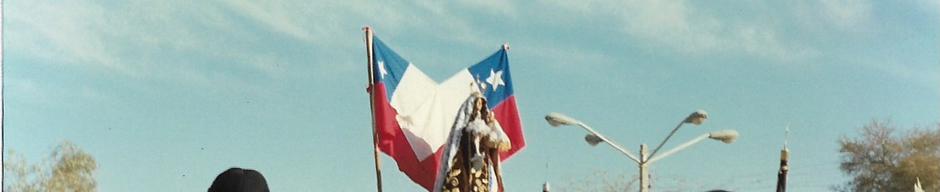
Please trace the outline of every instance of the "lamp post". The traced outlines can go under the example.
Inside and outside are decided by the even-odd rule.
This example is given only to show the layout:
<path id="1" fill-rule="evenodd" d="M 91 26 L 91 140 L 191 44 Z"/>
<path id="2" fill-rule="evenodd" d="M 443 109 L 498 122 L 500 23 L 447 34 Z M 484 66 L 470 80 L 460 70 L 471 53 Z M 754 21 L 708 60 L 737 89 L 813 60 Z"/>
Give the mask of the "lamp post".
<path id="1" fill-rule="evenodd" d="M 728 144 L 732 142 L 740 135 L 734 130 L 727 130 L 717 131 L 702 135 L 697 137 L 669 150 L 658 156 L 654 156 L 659 150 L 683 124 L 690 123 L 697 125 L 701 124 L 706 118 L 707 114 L 704 110 L 699 110 L 694 112 L 683 121 L 654 149 L 653 153 L 647 155 L 647 149 L 646 144 L 641 144 L 640 149 L 640 156 L 638 157 L 582 122 L 562 114 L 553 112 L 547 115 L 545 119 L 551 126 L 556 127 L 563 125 L 576 125 L 590 132 L 585 138 L 587 143 L 594 146 L 601 142 L 607 143 L 637 163 L 639 168 L 640 192 L 648 192 L 650 187 L 649 180 L 649 176 L 647 168 L 650 163 L 657 161 L 698 142 L 707 138 L 718 140 Z"/>

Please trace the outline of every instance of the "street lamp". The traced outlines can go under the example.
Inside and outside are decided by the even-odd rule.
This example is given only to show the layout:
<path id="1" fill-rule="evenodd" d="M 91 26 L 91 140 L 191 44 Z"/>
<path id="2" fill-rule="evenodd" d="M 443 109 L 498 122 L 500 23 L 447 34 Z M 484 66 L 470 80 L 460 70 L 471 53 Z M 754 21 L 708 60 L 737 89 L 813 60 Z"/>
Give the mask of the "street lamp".
<path id="1" fill-rule="evenodd" d="M 596 146 L 598 143 L 603 142 L 603 138 L 602 140 L 599 136 L 591 134 L 589 134 L 585 136 L 585 141 L 589 143 L 588 144 L 592 146 Z"/>
<path id="2" fill-rule="evenodd" d="M 651 156 L 655 155 L 661 148 L 672 136 L 680 127 L 684 124 L 690 123 L 695 125 L 699 125 L 705 121 L 707 117 L 707 113 L 703 110 L 697 110 L 691 114 L 683 121 L 676 126 L 671 132 L 654 150 L 650 155 Z"/>
<path id="3" fill-rule="evenodd" d="M 709 138 L 718 140 L 723 142 L 727 144 L 729 144 L 736 140 L 736 139 L 739 135 L 737 131 L 731 130 L 725 130 L 721 131 L 718 131 L 710 133 L 709 134 Z"/>
<path id="4" fill-rule="evenodd" d="M 553 112 L 548 114 L 545 118 L 551 126 L 556 127 L 557 127 L 561 125 L 571 125 L 580 123 L 580 122 L 574 119 L 559 113 L 558 113 Z"/>
<path id="5" fill-rule="evenodd" d="M 669 155 L 694 144 L 706 138 L 712 139 L 724 142 L 724 143 L 729 144 L 733 142 L 739 135 L 737 131 L 733 130 L 720 130 L 722 131 L 717 131 L 706 134 L 701 135 L 678 146 L 665 152 L 661 155 L 652 158 L 648 160 L 648 163 L 651 163 L 660 159 L 664 158 Z"/>
<path id="6" fill-rule="evenodd" d="M 632 160 L 638 163 L 640 175 L 640 192 L 647 192 L 649 189 L 649 175 L 647 171 L 648 164 L 657 161 L 698 142 L 708 138 L 731 144 L 739 135 L 735 130 L 727 130 L 717 131 L 702 135 L 697 137 L 669 150 L 658 156 L 654 156 L 656 153 L 683 124 L 689 123 L 698 125 L 705 121 L 707 117 L 707 113 L 701 109 L 692 113 L 675 128 L 672 131 L 650 155 L 646 155 L 646 144 L 641 144 L 640 155 L 639 159 L 634 155 L 620 146 L 594 130 L 582 122 L 562 114 L 553 112 L 548 114 L 545 119 L 551 126 L 556 127 L 563 125 L 578 125 L 591 133 L 585 136 L 585 141 L 590 145 L 594 146 L 602 142 L 607 143 L 627 156 Z"/>
<path id="7" fill-rule="evenodd" d="M 707 117 L 707 112 L 703 110 L 697 110 L 688 116 L 683 122 L 684 123 L 691 123 L 697 125 L 699 125 L 705 121 Z"/>

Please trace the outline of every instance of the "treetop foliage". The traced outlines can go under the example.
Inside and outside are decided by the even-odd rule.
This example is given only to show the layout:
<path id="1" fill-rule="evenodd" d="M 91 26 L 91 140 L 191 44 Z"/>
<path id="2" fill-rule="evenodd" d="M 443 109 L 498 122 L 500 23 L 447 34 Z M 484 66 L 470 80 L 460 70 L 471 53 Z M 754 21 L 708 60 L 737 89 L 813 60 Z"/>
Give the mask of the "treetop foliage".
<path id="1" fill-rule="evenodd" d="M 897 127 L 889 123 L 875 121 L 863 127 L 858 138 L 843 137 L 839 141 L 842 160 L 840 167 L 843 173 L 854 178 L 841 186 L 833 187 L 838 191 L 913 191 L 913 187 L 919 177 L 924 189 L 928 191 L 940 191 L 940 124 L 928 128 L 916 127 L 907 131 L 898 131 Z"/>
<path id="2" fill-rule="evenodd" d="M 64 141 L 56 147 L 51 154 L 39 164 L 28 164 L 25 159 L 16 155 L 14 151 L 10 150 L 9 155 L 9 159 L 3 162 L 3 171 L 8 177 L 9 183 L 5 183 L 4 191 L 23 192 L 73 191 L 76 192 L 92 192 L 97 191 L 96 181 L 93 174 L 97 168 L 97 164 L 92 156 L 88 154 L 80 148 L 68 141 Z"/>

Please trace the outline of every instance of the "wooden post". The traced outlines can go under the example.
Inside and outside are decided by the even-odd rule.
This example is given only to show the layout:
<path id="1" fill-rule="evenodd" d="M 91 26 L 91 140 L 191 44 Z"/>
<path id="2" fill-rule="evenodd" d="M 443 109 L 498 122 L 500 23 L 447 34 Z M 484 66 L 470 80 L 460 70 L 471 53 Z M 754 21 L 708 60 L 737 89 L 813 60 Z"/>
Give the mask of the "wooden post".
<path id="1" fill-rule="evenodd" d="M 370 27 L 366 26 L 362 28 L 365 32 L 365 40 L 367 53 L 368 65 L 367 69 L 368 79 L 368 86 L 371 114 L 373 120 L 372 123 L 373 147 L 375 168 L 376 173 L 377 185 L 377 191 L 382 192 L 382 181 L 380 163 L 379 158 L 378 137 L 376 132 L 375 117 L 374 105 L 373 84 L 374 80 L 373 73 L 373 62 L 374 58 L 373 45 L 373 33 Z"/>

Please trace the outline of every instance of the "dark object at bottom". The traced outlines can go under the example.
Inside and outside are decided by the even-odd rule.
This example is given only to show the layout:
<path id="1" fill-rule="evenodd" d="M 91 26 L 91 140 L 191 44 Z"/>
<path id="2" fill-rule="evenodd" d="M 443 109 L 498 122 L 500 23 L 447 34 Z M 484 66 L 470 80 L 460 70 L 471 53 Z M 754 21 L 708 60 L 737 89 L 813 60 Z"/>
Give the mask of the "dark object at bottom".
<path id="1" fill-rule="evenodd" d="M 213 182 L 207 192 L 269 192 L 269 190 L 265 179 L 260 172 L 253 170 L 234 167 L 219 174 Z"/>

